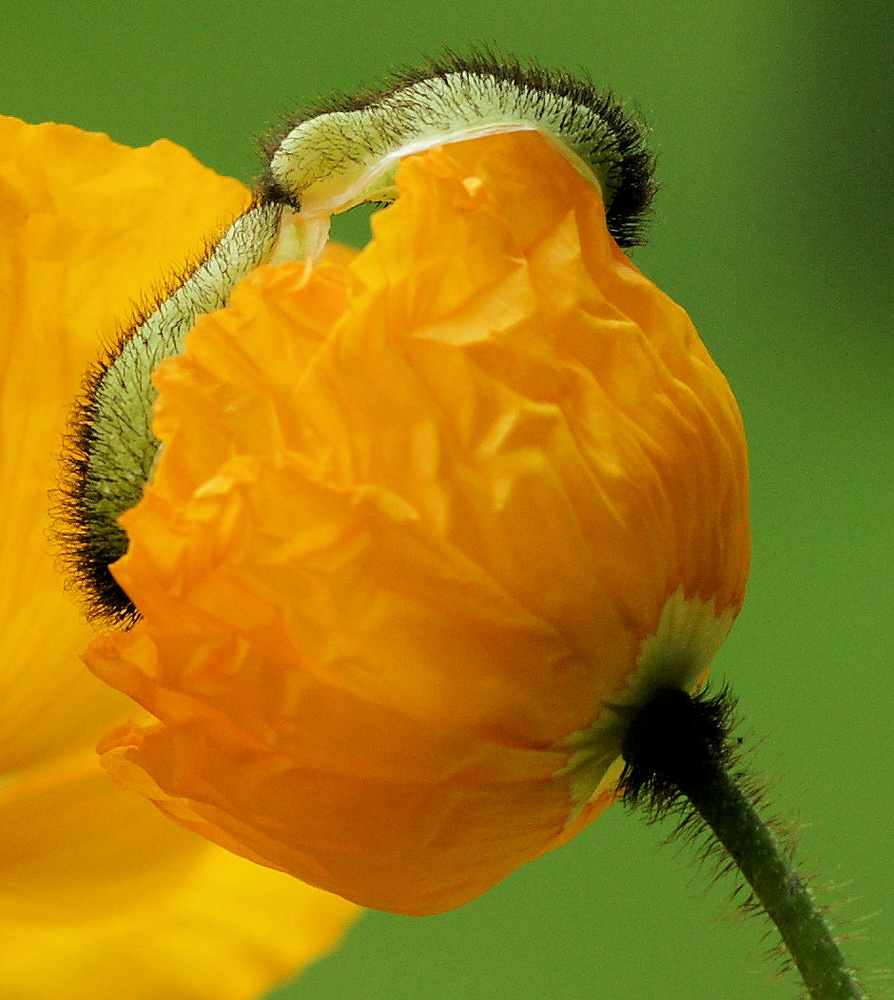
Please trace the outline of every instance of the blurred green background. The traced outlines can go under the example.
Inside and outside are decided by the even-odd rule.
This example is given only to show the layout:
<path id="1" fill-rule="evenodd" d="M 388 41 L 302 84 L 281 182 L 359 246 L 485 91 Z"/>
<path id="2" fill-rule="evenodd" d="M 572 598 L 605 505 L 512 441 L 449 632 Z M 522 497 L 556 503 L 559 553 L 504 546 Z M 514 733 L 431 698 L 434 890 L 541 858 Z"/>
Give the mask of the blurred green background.
<path id="1" fill-rule="evenodd" d="M 484 40 L 555 67 L 585 71 L 638 107 L 652 124 L 662 186 L 650 245 L 633 254 L 638 265 L 688 309 L 739 398 L 749 434 L 753 481 L 754 562 L 747 606 L 714 668 L 739 694 L 754 765 L 774 777 L 773 803 L 804 822 L 801 856 L 829 882 L 848 883 L 826 895 L 845 931 L 866 935 L 849 952 L 867 966 L 894 965 L 892 571 L 894 434 L 891 317 L 891 3 L 765 2 L 659 4 L 642 0 L 570 0 L 561 6 L 501 0 L 482 5 L 396 0 L 255 3 L 158 0 L 118 4 L 35 1 L 5 8 L 0 35 L 0 110 L 29 120 L 69 122 L 134 146 L 169 137 L 221 172 L 249 180 L 257 169 L 251 139 L 283 112 L 330 92 L 375 82 L 392 66 L 440 49 Z M 763 954 L 763 922 L 728 916 L 728 884 L 709 891 L 684 850 L 659 846 L 665 833 L 616 807 L 570 845 L 518 872 L 482 899 L 445 916 L 417 919 L 370 913 L 351 931 L 341 950 L 274 995 L 278 1000 L 343 998 L 719 1000 L 792 997 L 794 980 L 773 980 Z M 340 234 L 362 238 L 359 223 Z"/>

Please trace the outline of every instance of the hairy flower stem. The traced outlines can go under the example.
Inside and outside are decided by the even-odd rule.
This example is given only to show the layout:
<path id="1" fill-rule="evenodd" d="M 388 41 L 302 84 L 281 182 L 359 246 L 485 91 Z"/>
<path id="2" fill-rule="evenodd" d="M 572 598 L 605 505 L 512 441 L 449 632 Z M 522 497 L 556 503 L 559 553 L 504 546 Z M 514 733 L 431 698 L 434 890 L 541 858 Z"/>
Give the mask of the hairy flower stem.
<path id="1" fill-rule="evenodd" d="M 632 804 L 644 802 L 656 816 L 681 809 L 681 797 L 687 799 L 731 858 L 783 938 L 812 1000 L 860 1000 L 864 998 L 813 895 L 792 864 L 789 854 L 761 817 L 750 797 L 742 790 L 730 768 L 729 723 L 733 703 L 726 692 L 715 698 L 691 697 L 683 691 L 662 691 L 635 716 L 622 748 L 626 766 L 623 782 L 625 800 Z"/>

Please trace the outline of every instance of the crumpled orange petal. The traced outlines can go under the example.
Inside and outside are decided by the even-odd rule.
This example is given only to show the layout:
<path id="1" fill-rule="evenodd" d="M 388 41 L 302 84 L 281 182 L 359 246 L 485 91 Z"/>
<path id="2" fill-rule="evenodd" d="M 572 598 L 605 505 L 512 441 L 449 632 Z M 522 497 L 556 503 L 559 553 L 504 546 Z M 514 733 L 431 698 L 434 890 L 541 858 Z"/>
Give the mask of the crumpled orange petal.
<path id="1" fill-rule="evenodd" d="M 94 748 L 99 735 L 134 711 L 131 702 L 87 672 L 79 657 L 91 634 L 71 593 L 64 590 L 49 538 L 48 492 L 53 489 L 65 422 L 85 368 L 98 352 L 101 337 L 112 340 L 114 317 L 126 317 L 132 300 L 166 276 L 163 267 L 201 249 L 206 235 L 244 207 L 249 195 L 242 186 L 202 168 L 187 152 L 165 142 L 135 151 L 66 126 L 34 126 L 0 116 L 0 541 L 0 911 L 0 996 L 32 1000 L 120 999 L 251 1000 L 333 947 L 358 909 L 346 901 L 245 861 L 170 823 L 139 796 L 121 790 L 100 768 Z"/>
<path id="2" fill-rule="evenodd" d="M 374 217 L 372 243 L 350 264 L 292 264 L 260 269 L 238 286 L 227 309 L 199 320 L 182 356 L 160 367 L 156 432 L 166 445 L 145 499 L 122 518 L 131 546 L 113 570 L 144 616 L 132 632 L 101 635 L 87 652 L 92 671 L 152 712 L 159 724 L 122 726 L 103 741 L 104 762 L 122 783 L 146 795 L 179 822 L 244 855 L 370 906 L 412 914 L 459 906 L 589 822 L 613 795 L 623 725 L 606 704 L 639 699 L 651 685 L 697 686 L 743 601 L 749 558 L 746 455 L 741 419 L 730 391 L 685 314 L 634 267 L 608 236 L 599 192 L 537 133 L 519 132 L 453 144 L 407 158 L 400 169 L 398 202 Z"/>

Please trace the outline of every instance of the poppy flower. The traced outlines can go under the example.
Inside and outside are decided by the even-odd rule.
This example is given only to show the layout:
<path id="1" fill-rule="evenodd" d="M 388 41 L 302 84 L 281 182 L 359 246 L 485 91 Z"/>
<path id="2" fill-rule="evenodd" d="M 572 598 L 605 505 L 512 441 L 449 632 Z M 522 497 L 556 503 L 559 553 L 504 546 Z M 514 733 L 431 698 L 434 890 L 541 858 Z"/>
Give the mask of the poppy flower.
<path id="1" fill-rule="evenodd" d="M 156 720 L 118 726 L 100 744 L 104 763 L 122 784 L 145 795 L 179 823 L 242 855 L 369 906 L 415 915 L 458 907 L 585 826 L 616 796 L 621 742 L 632 711 L 660 687 L 698 688 L 743 602 L 749 559 L 745 438 L 734 397 L 684 311 L 641 274 L 610 237 L 599 188 L 540 134 L 530 129 L 453 142 L 406 156 L 397 174 L 398 200 L 374 216 L 372 242 L 349 261 L 296 262 L 259 268 L 237 286 L 226 309 L 199 317 L 181 355 L 159 366 L 154 430 L 163 450 L 141 501 L 121 517 L 130 548 L 111 570 L 143 616 L 133 629 L 102 634 L 90 644 L 86 659 L 97 676 L 140 703 Z"/>
<path id="2" fill-rule="evenodd" d="M 100 334 L 114 335 L 108 318 L 126 314 L 131 299 L 163 277 L 162 264 L 195 248 L 225 215 L 239 212 L 249 195 L 237 182 L 219 178 L 169 142 L 134 151 L 63 125 L 32 126 L 11 118 L 0 118 L 0 324 L 0 479 L 0 547 L 3 569 L 0 585 L 0 928 L 4 944 L 0 973 L 0 995 L 21 998 L 226 998 L 240 1000 L 256 997 L 333 947 L 358 910 L 349 902 L 250 863 L 171 823 L 141 797 L 121 790 L 101 768 L 94 747 L 102 732 L 133 714 L 133 704 L 88 673 L 79 657 L 92 634 L 58 572 L 51 543 L 48 493 L 56 484 L 56 466 L 66 419 L 85 367 L 98 351 Z"/>

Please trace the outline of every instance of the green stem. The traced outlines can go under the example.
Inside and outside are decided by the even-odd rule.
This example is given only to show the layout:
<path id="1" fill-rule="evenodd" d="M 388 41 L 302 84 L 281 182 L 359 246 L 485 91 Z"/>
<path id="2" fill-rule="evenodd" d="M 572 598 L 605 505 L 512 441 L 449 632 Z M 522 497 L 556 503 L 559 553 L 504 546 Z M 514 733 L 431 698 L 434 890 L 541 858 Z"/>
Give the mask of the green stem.
<path id="1" fill-rule="evenodd" d="M 723 765 L 716 763 L 699 788 L 687 790 L 687 797 L 727 851 L 778 930 L 796 965 L 812 1000 L 858 1000 L 865 996 L 858 987 L 830 929 L 810 890 L 793 867 L 777 839 Z"/>
<path id="2" fill-rule="evenodd" d="M 730 769 L 730 723 L 734 703 L 726 691 L 714 698 L 692 697 L 680 690 L 658 692 L 631 720 L 622 749 L 626 766 L 622 781 L 624 798 L 631 806 L 645 802 L 655 817 L 683 809 L 681 797 L 688 800 L 732 859 L 777 929 L 802 977 L 812 1000 L 865 1000 L 812 893 L 797 872 L 776 836 L 761 818 L 750 797 L 739 786 Z"/>

